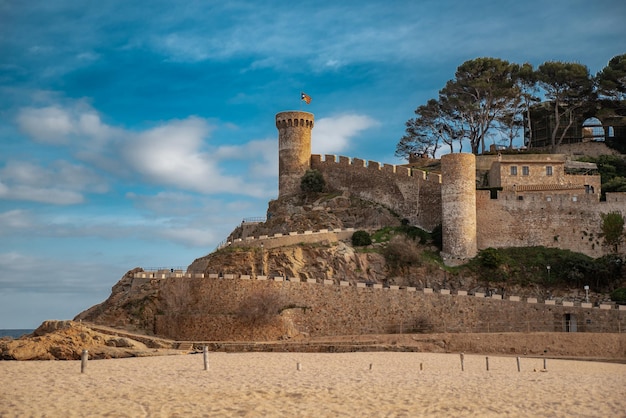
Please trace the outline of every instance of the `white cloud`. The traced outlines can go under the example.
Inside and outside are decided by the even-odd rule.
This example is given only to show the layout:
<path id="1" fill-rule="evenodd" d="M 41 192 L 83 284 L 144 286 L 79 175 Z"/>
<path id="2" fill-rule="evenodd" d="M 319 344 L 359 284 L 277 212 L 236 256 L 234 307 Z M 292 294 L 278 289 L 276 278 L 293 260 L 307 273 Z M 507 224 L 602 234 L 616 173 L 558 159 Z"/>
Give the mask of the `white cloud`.
<path id="1" fill-rule="evenodd" d="M 334 117 L 322 118 L 316 121 L 315 126 L 312 132 L 312 153 L 317 154 L 338 154 L 348 149 L 351 139 L 362 131 L 379 125 L 379 122 L 366 115 L 347 114 Z"/>
<path id="2" fill-rule="evenodd" d="M 33 223 L 29 213 L 24 210 L 19 209 L 15 209 L 6 212 L 0 213 L 0 235 L 2 235 L 4 231 L 29 228 L 33 226 Z"/>
<path id="3" fill-rule="evenodd" d="M 55 106 L 40 108 L 24 108 L 20 110 L 17 119 L 18 124 L 21 130 L 37 141 L 53 144 L 66 144 L 69 140 L 68 136 L 75 130 L 69 113 L 63 109 Z"/>
<path id="4" fill-rule="evenodd" d="M 210 149 L 206 143 L 213 128 L 206 119 L 192 116 L 182 120 L 171 120 L 151 129 L 137 133 L 105 124 L 98 113 L 83 101 L 77 101 L 64 107 L 57 104 L 38 108 L 29 107 L 21 109 L 16 119 L 20 129 L 36 141 L 69 146 L 74 156 L 94 166 L 119 176 L 131 177 L 134 171 L 153 183 L 205 194 L 218 193 L 233 193 L 260 197 L 270 195 L 274 185 L 260 184 L 255 178 L 276 175 L 268 166 L 276 163 L 275 147 L 268 147 L 269 141 L 254 141 L 235 147 L 227 146 Z M 15 167 L 0 174 L 0 197 L 60 204 L 80 203 L 83 197 L 78 192 L 86 190 L 99 193 L 107 191 L 105 185 L 94 178 L 94 174 L 83 168 L 81 173 L 77 168 L 66 167 L 57 173 L 33 165 L 22 165 L 22 174 L 18 173 Z M 56 187 L 54 193 L 47 193 L 40 184 L 25 176 L 41 179 L 54 179 Z M 247 165 L 245 169 L 236 166 L 237 174 L 228 174 L 224 169 L 234 170 L 232 165 L 224 164 L 225 159 L 238 160 Z M 70 184 L 70 179 L 83 179 L 85 184 Z M 246 175 L 253 175 L 252 180 L 246 180 Z M 13 184 L 5 180 L 13 177 Z"/>
<path id="5" fill-rule="evenodd" d="M 243 175 L 234 176 L 223 174 L 220 168 L 220 158 L 234 158 L 236 154 L 228 147 L 218 148 L 214 153 L 204 149 L 205 140 L 211 130 L 206 120 L 196 117 L 190 117 L 184 120 L 174 120 L 130 138 L 123 151 L 124 158 L 133 169 L 155 183 L 176 187 L 185 190 L 207 194 L 216 193 L 233 193 L 260 197 L 266 194 L 268 188 L 259 184 L 254 180 L 245 181 Z M 258 153 L 239 154 L 237 158 L 250 159 L 258 158 Z"/>
<path id="6" fill-rule="evenodd" d="M 18 161 L 9 161 L 0 171 L 0 199 L 22 200 L 61 205 L 81 204 L 84 200 L 82 192 L 103 193 L 109 190 L 106 181 L 86 166 L 71 164 L 65 161 L 55 161 L 48 167 L 40 166 L 30 162 Z"/>

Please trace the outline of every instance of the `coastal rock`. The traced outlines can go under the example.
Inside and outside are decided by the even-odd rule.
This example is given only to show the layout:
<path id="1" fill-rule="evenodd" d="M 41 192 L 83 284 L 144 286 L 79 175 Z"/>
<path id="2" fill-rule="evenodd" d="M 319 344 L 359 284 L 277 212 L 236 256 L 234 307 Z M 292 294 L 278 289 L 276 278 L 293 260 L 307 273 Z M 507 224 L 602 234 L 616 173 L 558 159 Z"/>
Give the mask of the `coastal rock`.
<path id="1" fill-rule="evenodd" d="M 149 355 L 162 354 L 163 349 L 155 348 L 149 348 L 145 343 L 126 337 L 111 335 L 97 331 L 81 323 L 72 321 L 46 321 L 31 334 L 18 339 L 4 339 L 0 341 L 0 359 L 5 360 L 80 360 L 83 350 L 88 350 L 90 358 L 95 359 L 146 356 Z"/>

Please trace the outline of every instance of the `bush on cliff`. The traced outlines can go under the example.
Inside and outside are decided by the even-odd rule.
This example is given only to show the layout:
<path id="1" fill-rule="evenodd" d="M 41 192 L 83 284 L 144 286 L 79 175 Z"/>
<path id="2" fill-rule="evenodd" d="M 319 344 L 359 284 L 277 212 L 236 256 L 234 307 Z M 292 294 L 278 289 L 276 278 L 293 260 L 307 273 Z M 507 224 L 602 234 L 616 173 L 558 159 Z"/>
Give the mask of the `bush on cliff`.
<path id="1" fill-rule="evenodd" d="M 360 230 L 355 232 L 352 236 L 352 245 L 355 246 L 366 246 L 372 244 L 372 240 L 370 234 L 366 231 Z"/>
<path id="2" fill-rule="evenodd" d="M 307 170 L 301 179 L 301 183 L 300 186 L 302 191 L 306 193 L 320 193 L 324 190 L 325 186 L 325 181 L 323 175 L 317 170 Z"/>
<path id="3" fill-rule="evenodd" d="M 617 303 L 622 304 L 626 304 L 626 288 L 622 287 L 615 290 L 611 293 L 611 300 Z"/>

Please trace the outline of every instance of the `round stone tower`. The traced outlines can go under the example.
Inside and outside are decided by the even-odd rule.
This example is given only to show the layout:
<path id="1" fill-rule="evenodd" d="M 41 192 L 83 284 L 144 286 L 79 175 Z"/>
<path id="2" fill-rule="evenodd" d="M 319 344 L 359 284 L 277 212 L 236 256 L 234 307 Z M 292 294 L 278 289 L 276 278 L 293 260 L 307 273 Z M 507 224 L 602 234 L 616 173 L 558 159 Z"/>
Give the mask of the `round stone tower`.
<path id="1" fill-rule="evenodd" d="M 476 170 L 475 155 L 466 153 L 453 153 L 441 156 L 442 186 L 441 190 L 442 202 L 442 235 L 443 241 L 442 256 L 448 259 L 448 264 L 454 264 L 453 259 L 465 259 L 474 257 L 477 252 L 476 221 Z"/>
<path id="2" fill-rule="evenodd" d="M 311 133 L 314 122 L 314 116 L 312 113 L 299 111 L 286 111 L 276 114 L 276 124 L 279 134 L 279 197 L 281 197 L 299 192 L 301 179 L 307 170 L 310 169 L 311 151 Z"/>

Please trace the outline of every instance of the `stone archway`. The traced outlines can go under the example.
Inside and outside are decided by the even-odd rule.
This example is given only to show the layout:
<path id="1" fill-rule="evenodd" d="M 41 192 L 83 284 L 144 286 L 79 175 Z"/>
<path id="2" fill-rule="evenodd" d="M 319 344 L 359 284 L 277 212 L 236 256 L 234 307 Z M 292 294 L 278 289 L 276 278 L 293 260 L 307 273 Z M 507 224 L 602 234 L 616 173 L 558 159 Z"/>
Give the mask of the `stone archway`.
<path id="1" fill-rule="evenodd" d="M 596 142 L 605 141 L 606 133 L 604 127 L 602 123 L 597 117 L 592 117 L 585 120 L 582 125 L 582 142 L 588 142 L 592 141 Z"/>

